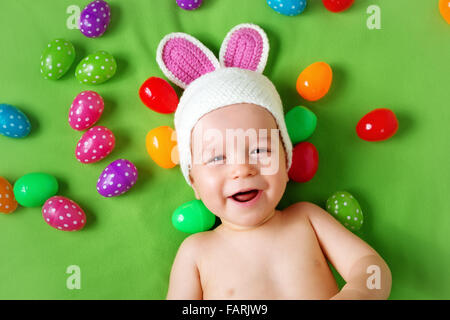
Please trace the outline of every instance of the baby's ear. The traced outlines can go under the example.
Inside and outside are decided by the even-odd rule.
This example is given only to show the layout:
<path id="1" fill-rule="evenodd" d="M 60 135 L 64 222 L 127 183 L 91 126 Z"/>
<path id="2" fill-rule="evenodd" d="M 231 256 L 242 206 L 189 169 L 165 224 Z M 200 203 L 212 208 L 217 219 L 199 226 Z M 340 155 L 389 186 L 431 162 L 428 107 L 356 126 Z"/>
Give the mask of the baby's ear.
<path id="1" fill-rule="evenodd" d="M 194 191 L 196 199 L 200 200 L 198 199 L 200 199 L 199 193 L 198 193 L 196 188 L 194 184 L 194 181 L 190 174 L 189 175 L 189 181 L 190 179 L 191 186 Z"/>
<path id="2" fill-rule="evenodd" d="M 235 26 L 227 35 L 222 44 L 220 52 L 220 63 L 222 67 L 236 67 L 244 69 L 247 69 L 261 73 L 263 72 L 266 65 L 269 51 L 269 44 L 267 36 L 263 29 L 258 26 L 253 24 L 246 23 Z"/>
<path id="3" fill-rule="evenodd" d="M 213 71 L 220 67 L 218 60 L 211 51 L 207 48 L 197 39 L 185 33 L 172 33 L 165 36 L 160 42 L 158 46 L 156 60 L 166 77 L 174 83 L 184 89 L 194 80 L 205 74 Z"/>

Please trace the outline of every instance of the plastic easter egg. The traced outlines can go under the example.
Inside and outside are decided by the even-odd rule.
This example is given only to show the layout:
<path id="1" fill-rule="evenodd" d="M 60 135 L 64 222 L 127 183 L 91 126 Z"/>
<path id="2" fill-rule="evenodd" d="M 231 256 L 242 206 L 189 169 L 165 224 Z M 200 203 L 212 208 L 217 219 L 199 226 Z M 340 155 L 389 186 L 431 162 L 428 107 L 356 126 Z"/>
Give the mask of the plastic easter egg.
<path id="1" fill-rule="evenodd" d="M 154 111 L 164 114 L 173 113 L 177 108 L 179 100 L 177 94 L 173 88 L 168 82 L 163 79 L 156 77 L 149 77 L 141 86 L 139 90 L 139 95 L 141 100 L 146 106 Z"/>
<path id="2" fill-rule="evenodd" d="M 368 141 L 380 141 L 388 139 L 396 133 L 398 129 L 398 121 L 395 115 L 391 110 L 384 108 L 381 108 L 373 110 L 361 118 L 356 127 L 356 131 L 358 136 L 362 139 Z"/>
<path id="3" fill-rule="evenodd" d="M 176 2 L 180 8 L 184 9 L 185 10 L 194 10 L 200 7 L 202 3 L 202 0 L 176 0 Z"/>
<path id="4" fill-rule="evenodd" d="M 82 60 L 78 65 L 76 69 L 75 74 L 77 78 L 81 83 L 86 84 L 90 84 L 94 85 L 103 83 L 109 80 L 115 75 L 117 67 L 116 61 L 114 57 L 109 53 L 102 50 L 89 55 Z"/>
<path id="5" fill-rule="evenodd" d="M 323 62 L 317 62 L 312 64 L 303 70 L 300 74 L 297 80 L 296 87 L 299 94 L 305 99 L 309 101 L 315 101 L 320 99 L 327 94 L 330 88 L 332 81 L 332 69 L 327 63 Z"/>
<path id="6" fill-rule="evenodd" d="M 48 44 L 47 47 L 42 54 L 40 64 L 41 64 L 40 69 L 42 76 L 46 79 L 56 80 L 60 78 L 69 70 L 73 63 L 75 59 L 75 49 L 71 42 L 67 40 L 63 39 L 55 39 Z"/>
<path id="7" fill-rule="evenodd" d="M 45 203 L 42 208 L 42 214 L 44 219 L 48 225 L 56 229 L 66 231 L 77 231 L 82 229 L 85 225 L 86 221 L 86 217 L 84 212 L 77 203 L 65 197 L 59 196 L 55 196 L 48 199 Z"/>
<path id="8" fill-rule="evenodd" d="M 317 122 L 317 118 L 315 114 L 307 108 L 302 106 L 296 106 L 289 111 L 285 116 L 285 120 L 289 136 L 291 140 L 294 145 L 307 139 L 312 135 L 316 128 Z"/>
<path id="9" fill-rule="evenodd" d="M 281 14 L 288 16 L 295 16 L 303 12 L 306 7 L 308 1 L 304 0 L 267 0 L 267 4 L 275 11 Z"/>
<path id="10" fill-rule="evenodd" d="M 25 207 L 35 207 L 42 206 L 46 200 L 53 196 L 57 193 L 59 187 L 56 178 L 49 174 L 36 172 L 38 173 L 30 173 L 25 175 L 18 179 L 14 185 L 13 191 L 16 199 L 19 204 Z"/>
<path id="11" fill-rule="evenodd" d="M 172 168 L 177 165 L 178 161 L 177 143 L 176 138 L 175 131 L 171 127 L 165 126 L 160 126 L 149 131 L 146 137 L 146 145 L 147 151 L 151 158 L 160 166 L 167 169 Z"/>
<path id="12" fill-rule="evenodd" d="M 17 108 L 11 105 L 7 104 L 0 104 L 0 134 L 8 137 L 15 138 L 21 138 L 25 137 L 29 134 L 31 129 L 31 125 L 26 115 L 21 111 Z"/>
<path id="13" fill-rule="evenodd" d="M 106 1 L 100 0 L 96 0 L 88 4 L 83 10 L 80 15 L 80 20 L 79 25 L 81 33 L 87 37 L 94 38 L 102 36 L 106 30 L 110 22 L 110 7 Z"/>
<path id="14" fill-rule="evenodd" d="M 349 193 L 345 191 L 336 192 L 328 198 L 326 205 L 326 210 L 346 227 L 351 230 L 358 231 L 362 226 L 364 219 L 362 211 L 360 206 L 357 200 Z"/>
<path id="15" fill-rule="evenodd" d="M 439 9 L 442 16 L 446 21 L 449 25 L 450 23 L 450 0 L 440 0 L 439 3 Z"/>
<path id="16" fill-rule="evenodd" d="M 131 162 L 125 159 L 119 159 L 110 163 L 102 172 L 97 182 L 97 190 L 99 194 L 105 197 L 111 197 L 118 196 L 126 192 L 135 185 L 138 177 L 138 172 L 136 166 Z"/>
<path id="17" fill-rule="evenodd" d="M 340 12 L 346 10 L 351 7 L 354 2 L 354 0 L 322 0 L 323 4 L 327 10 L 328 10 L 332 12 Z"/>
<path id="18" fill-rule="evenodd" d="M 303 183 L 308 181 L 312 179 L 315 175 L 318 169 L 318 165 L 319 159 L 318 152 L 314 145 L 308 142 L 301 142 L 293 147 L 292 165 L 288 172 L 289 178 L 294 181 Z"/>
<path id="19" fill-rule="evenodd" d="M 188 233 L 194 233 L 206 231 L 210 229 L 214 225 L 215 221 L 215 215 L 208 210 L 201 200 L 193 200 L 183 204 L 177 208 L 174 212 L 172 216 L 172 223 L 175 228 L 180 231 Z"/>
<path id="20" fill-rule="evenodd" d="M 96 123 L 102 115 L 104 108 L 104 102 L 101 96 L 97 92 L 91 91 L 84 91 L 77 95 L 72 104 L 69 111 L 69 115 L 68 120 L 71 127 L 76 130 L 84 130 L 90 127 Z"/>
<path id="21" fill-rule="evenodd" d="M 11 184 L 4 178 L 0 176 L 0 213 L 9 214 L 15 211 L 18 205 L 13 192 L 13 188 Z"/>
<path id="22" fill-rule="evenodd" d="M 111 130 L 103 126 L 94 126 L 83 134 L 83 135 L 78 142 L 75 152 L 77 160 L 83 163 L 92 163 L 97 162 L 103 159 L 111 153 L 115 146 L 115 138 Z"/>

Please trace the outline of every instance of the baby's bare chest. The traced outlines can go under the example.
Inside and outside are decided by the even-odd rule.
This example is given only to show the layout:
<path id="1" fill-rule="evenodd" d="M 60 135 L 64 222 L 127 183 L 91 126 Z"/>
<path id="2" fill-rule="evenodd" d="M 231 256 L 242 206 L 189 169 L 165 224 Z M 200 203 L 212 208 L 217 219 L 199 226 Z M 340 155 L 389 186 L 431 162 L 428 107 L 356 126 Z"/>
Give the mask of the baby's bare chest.
<path id="1" fill-rule="evenodd" d="M 218 241 L 214 245 L 214 249 L 204 251 L 199 268 L 204 298 L 209 299 L 318 299 L 329 298 L 337 292 L 337 285 L 312 229 L 300 226 L 300 228 L 292 229 L 287 228 L 268 239 L 249 238 L 235 239 L 224 241 Z"/>

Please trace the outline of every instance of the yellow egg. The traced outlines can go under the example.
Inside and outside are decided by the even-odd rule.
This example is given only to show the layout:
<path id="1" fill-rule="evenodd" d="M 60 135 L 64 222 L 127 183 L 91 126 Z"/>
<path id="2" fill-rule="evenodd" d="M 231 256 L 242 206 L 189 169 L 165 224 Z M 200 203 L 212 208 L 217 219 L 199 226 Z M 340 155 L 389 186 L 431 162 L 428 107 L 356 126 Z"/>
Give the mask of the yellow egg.
<path id="1" fill-rule="evenodd" d="M 175 131 L 171 127 L 167 126 L 160 126 L 149 131 L 146 137 L 146 145 L 147 151 L 153 161 L 163 168 L 170 169 L 177 165 L 178 161 L 179 161 L 176 137 Z"/>

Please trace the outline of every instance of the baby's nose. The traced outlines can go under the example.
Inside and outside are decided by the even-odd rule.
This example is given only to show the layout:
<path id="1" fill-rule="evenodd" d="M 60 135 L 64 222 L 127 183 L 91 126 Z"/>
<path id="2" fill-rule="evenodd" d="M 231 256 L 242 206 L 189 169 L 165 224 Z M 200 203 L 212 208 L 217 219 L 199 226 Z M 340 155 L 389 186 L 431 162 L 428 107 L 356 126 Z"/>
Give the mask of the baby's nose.
<path id="1" fill-rule="evenodd" d="M 232 179 L 243 178 L 249 177 L 250 176 L 254 176 L 257 172 L 256 166 L 251 164 L 247 161 L 243 162 L 245 163 L 237 163 L 231 164 L 230 174 Z"/>

